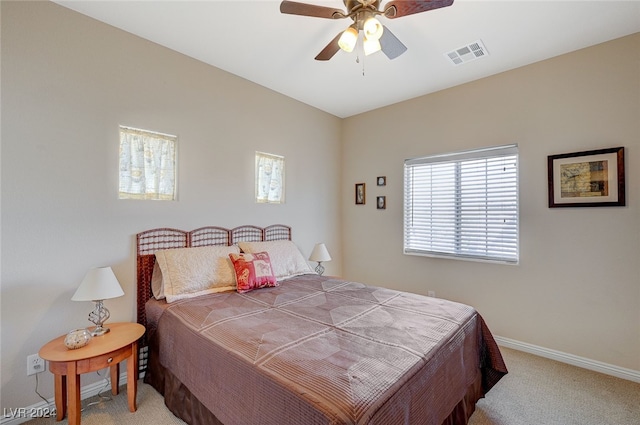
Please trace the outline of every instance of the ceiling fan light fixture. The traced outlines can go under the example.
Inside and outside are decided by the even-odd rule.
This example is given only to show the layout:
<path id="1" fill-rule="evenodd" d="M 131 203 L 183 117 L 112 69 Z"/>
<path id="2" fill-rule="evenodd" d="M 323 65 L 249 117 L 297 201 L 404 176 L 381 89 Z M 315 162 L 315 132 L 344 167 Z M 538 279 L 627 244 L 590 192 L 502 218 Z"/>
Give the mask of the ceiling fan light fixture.
<path id="1" fill-rule="evenodd" d="M 365 55 L 366 56 L 368 56 L 381 50 L 381 45 L 379 40 L 374 38 L 373 39 L 369 38 L 365 38 L 364 40 L 363 47 Z"/>
<path id="2" fill-rule="evenodd" d="M 356 44 L 358 37 L 358 31 L 352 26 L 351 26 L 345 30 L 339 39 L 338 44 L 341 49 L 347 52 L 352 52 Z"/>
<path id="3" fill-rule="evenodd" d="M 379 40 L 383 33 L 383 27 L 381 23 L 374 17 L 369 17 L 365 22 L 363 26 L 363 30 L 366 38 L 371 39 Z"/>
<path id="4" fill-rule="evenodd" d="M 347 10 L 342 10 L 319 5 L 303 3 L 292 0 L 282 0 L 280 6 L 280 12 L 286 14 L 332 19 L 350 18 L 354 23 L 345 31 L 336 35 L 315 58 L 315 60 L 325 61 L 330 59 L 341 49 L 347 52 L 352 52 L 356 46 L 360 29 L 364 34 L 364 49 L 366 55 L 382 50 L 389 59 L 394 59 L 406 51 L 407 47 L 375 18 L 380 14 L 386 18 L 393 19 L 446 7 L 452 5 L 455 0 L 388 0 L 384 8 L 380 8 L 381 0 L 342 0 Z"/>

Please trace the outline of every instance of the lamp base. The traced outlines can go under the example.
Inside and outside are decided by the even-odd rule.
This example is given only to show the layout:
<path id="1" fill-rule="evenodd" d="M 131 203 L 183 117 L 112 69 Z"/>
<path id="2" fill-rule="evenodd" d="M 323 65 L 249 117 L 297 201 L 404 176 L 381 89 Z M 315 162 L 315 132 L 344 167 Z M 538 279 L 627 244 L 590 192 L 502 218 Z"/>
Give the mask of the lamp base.
<path id="1" fill-rule="evenodd" d="M 315 269 L 316 273 L 321 276 L 322 276 L 325 270 L 324 266 L 322 266 L 321 262 L 318 262 L 318 264 Z"/>
<path id="2" fill-rule="evenodd" d="M 89 315 L 89 321 L 95 324 L 97 326 L 91 331 L 93 336 L 100 336 L 105 334 L 109 332 L 109 328 L 103 327 L 103 323 L 111 316 L 108 310 L 103 304 L 103 300 L 95 300 L 96 306 L 94 310 Z"/>
<path id="3" fill-rule="evenodd" d="M 92 336 L 94 337 L 96 336 L 100 336 L 104 335 L 109 332 L 110 332 L 110 329 L 99 325 L 94 328 L 94 329 L 90 331 Z"/>

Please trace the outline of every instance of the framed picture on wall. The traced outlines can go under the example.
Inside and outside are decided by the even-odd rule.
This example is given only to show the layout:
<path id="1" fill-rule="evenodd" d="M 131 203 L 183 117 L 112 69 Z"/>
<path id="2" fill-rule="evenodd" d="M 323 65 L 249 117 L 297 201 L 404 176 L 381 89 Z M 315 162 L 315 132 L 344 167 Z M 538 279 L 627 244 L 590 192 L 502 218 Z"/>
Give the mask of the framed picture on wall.
<path id="1" fill-rule="evenodd" d="M 377 209 L 386 209 L 386 196 L 378 196 L 377 199 Z"/>
<path id="2" fill-rule="evenodd" d="M 365 203 L 365 183 L 358 183 L 356 184 L 355 185 L 355 204 L 358 205 L 364 205 Z"/>
<path id="3" fill-rule="evenodd" d="M 386 186 L 386 176 L 380 176 L 378 177 L 377 178 L 377 186 Z"/>
<path id="4" fill-rule="evenodd" d="M 570 207 L 625 206 L 626 202 L 625 195 L 624 146 L 615 148 L 578 152 L 548 156 L 548 196 L 549 208 Z"/>

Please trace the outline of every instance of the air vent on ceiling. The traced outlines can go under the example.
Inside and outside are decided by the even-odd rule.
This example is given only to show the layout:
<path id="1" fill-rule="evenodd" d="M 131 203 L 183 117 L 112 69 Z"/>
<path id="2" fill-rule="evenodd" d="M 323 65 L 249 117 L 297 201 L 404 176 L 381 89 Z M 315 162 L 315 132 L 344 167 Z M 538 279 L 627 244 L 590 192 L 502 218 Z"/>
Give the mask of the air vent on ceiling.
<path id="1" fill-rule="evenodd" d="M 452 51 L 446 53 L 445 55 L 455 66 L 460 65 L 483 57 L 488 56 L 488 52 L 480 39 L 474 42 L 464 46 L 458 48 Z"/>

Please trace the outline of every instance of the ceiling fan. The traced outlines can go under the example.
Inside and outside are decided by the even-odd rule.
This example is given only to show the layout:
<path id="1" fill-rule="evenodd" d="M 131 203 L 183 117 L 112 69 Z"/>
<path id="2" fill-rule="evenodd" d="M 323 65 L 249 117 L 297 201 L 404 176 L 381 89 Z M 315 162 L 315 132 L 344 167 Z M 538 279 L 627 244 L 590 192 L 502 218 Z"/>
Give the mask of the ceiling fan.
<path id="1" fill-rule="evenodd" d="M 363 30 L 363 48 L 366 56 L 381 50 L 390 59 L 394 59 L 406 51 L 407 47 L 385 26 L 380 23 L 375 17 L 379 15 L 392 19 L 449 6 L 453 3 L 453 0 L 393 0 L 387 3 L 381 11 L 379 8 L 380 0 L 343 0 L 346 7 L 346 12 L 339 9 L 285 0 L 280 5 L 280 13 L 332 19 L 352 18 L 353 22 L 345 31 L 339 33 L 314 59 L 324 61 L 331 59 L 340 49 L 349 52 L 353 51 L 359 36 L 359 32 Z"/>

